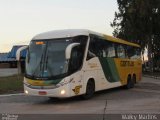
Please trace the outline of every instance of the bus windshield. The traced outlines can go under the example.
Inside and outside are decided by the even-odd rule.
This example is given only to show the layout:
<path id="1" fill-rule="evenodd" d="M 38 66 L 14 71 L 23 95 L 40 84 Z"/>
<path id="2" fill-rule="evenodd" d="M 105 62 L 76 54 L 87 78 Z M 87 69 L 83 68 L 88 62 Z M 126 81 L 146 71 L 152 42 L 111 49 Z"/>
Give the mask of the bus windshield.
<path id="1" fill-rule="evenodd" d="M 77 39 L 73 38 L 62 38 L 64 39 L 44 40 L 32 40 L 29 46 L 29 48 L 26 61 L 26 77 L 28 77 L 36 79 L 56 79 L 61 78 L 67 75 L 69 66 L 68 60 L 66 60 L 65 55 L 65 51 L 68 45 L 74 42 L 82 42 Z"/>

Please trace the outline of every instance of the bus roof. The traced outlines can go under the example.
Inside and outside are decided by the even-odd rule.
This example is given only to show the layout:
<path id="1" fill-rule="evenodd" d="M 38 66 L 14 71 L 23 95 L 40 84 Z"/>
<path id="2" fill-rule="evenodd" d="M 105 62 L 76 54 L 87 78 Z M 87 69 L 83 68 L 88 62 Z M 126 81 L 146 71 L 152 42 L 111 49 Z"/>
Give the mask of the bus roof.
<path id="1" fill-rule="evenodd" d="M 140 45 L 133 43 L 117 38 L 107 35 L 96 32 L 90 31 L 91 30 L 81 29 L 67 29 L 63 30 L 57 30 L 46 32 L 39 34 L 34 37 L 33 36 L 33 40 L 47 39 L 62 38 L 72 37 L 80 35 L 84 35 L 89 36 L 90 34 L 94 34 L 98 36 L 100 36 L 106 39 L 106 40 L 118 43 L 120 43 L 133 46 L 138 47 L 140 47 Z"/>
<path id="2" fill-rule="evenodd" d="M 72 37 L 80 35 L 87 35 L 88 36 L 90 32 L 88 30 L 82 29 L 67 29 L 65 30 L 56 30 L 43 33 L 37 35 L 33 38 L 34 40 L 39 39 L 48 39 L 59 38 L 63 38 Z"/>

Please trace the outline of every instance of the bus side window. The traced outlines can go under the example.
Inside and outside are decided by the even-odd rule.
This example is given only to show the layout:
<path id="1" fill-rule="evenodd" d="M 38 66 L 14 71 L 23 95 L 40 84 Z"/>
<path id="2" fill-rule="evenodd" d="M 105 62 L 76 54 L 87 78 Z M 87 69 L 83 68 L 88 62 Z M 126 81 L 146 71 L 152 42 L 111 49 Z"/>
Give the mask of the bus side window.
<path id="1" fill-rule="evenodd" d="M 139 59 L 141 55 L 141 53 L 140 48 L 132 47 L 133 46 L 128 46 L 127 49 L 127 53 L 129 58 L 132 59 Z"/>
<path id="2" fill-rule="evenodd" d="M 141 49 L 140 48 L 136 48 L 136 51 L 137 59 L 140 59 L 141 57 Z"/>
<path id="3" fill-rule="evenodd" d="M 115 44 L 106 40 L 105 38 L 98 36 L 91 35 L 90 38 L 91 39 L 90 42 L 88 51 L 87 60 L 88 60 L 92 58 L 97 56 L 98 57 L 112 57 L 112 58 L 116 57 L 116 55 Z"/>
<path id="4" fill-rule="evenodd" d="M 89 50 L 88 49 L 87 60 L 88 60 L 94 57 L 96 57 L 96 55 Z"/>
<path id="5" fill-rule="evenodd" d="M 99 53 L 98 51 L 99 55 L 97 56 L 102 57 L 113 57 L 111 58 L 116 57 L 115 47 L 114 43 L 110 42 L 105 39 L 100 39 L 100 43 L 98 44 L 97 42 L 98 49 Z"/>
<path id="6" fill-rule="evenodd" d="M 113 57 L 111 58 L 116 57 L 115 47 L 113 43 L 109 42 L 108 43 L 106 50 L 106 57 Z"/>
<path id="7" fill-rule="evenodd" d="M 117 47 L 117 54 L 118 58 L 125 58 L 126 56 L 125 49 L 123 45 L 118 44 Z"/>
<path id="8" fill-rule="evenodd" d="M 92 58 L 97 56 L 97 49 L 95 37 L 91 36 L 90 35 L 90 40 L 91 38 L 89 45 L 87 56 L 87 60 L 91 59 Z"/>

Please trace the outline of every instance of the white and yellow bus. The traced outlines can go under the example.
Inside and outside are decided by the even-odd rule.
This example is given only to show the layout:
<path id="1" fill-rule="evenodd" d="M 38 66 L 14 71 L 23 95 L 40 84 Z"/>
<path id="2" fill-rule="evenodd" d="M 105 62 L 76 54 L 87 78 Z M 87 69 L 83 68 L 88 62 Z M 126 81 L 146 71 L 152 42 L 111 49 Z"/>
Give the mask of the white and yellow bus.
<path id="1" fill-rule="evenodd" d="M 75 29 L 73 30 L 64 30 L 52 31 L 40 34 L 35 36 L 31 41 L 29 45 L 28 50 L 26 61 L 26 69 L 24 81 L 24 92 L 28 95 L 42 96 L 53 97 L 60 97 L 58 98 L 70 97 L 80 95 L 87 99 L 93 96 L 94 92 L 102 90 L 121 86 L 125 86 L 128 88 L 132 88 L 136 82 L 140 81 L 141 79 L 142 70 L 140 54 L 140 46 L 137 44 L 129 42 L 116 38 L 106 35 L 94 32 L 87 30 Z"/>

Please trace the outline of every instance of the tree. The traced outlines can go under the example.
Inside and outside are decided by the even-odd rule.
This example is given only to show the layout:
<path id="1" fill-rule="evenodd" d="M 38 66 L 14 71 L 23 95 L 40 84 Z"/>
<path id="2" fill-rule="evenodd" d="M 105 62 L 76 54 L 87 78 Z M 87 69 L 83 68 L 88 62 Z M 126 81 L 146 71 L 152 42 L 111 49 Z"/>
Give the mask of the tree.
<path id="1" fill-rule="evenodd" d="M 115 12 L 115 17 L 111 25 L 114 29 L 113 35 L 120 38 L 125 39 L 129 41 L 137 43 L 141 45 L 142 49 L 142 54 L 145 48 L 149 49 L 148 50 L 148 58 L 151 64 L 150 65 L 151 68 L 153 68 L 152 59 L 155 55 L 156 53 L 160 52 L 159 47 L 160 49 L 160 41 L 159 43 L 160 35 L 160 1 L 158 0 L 117 0 L 118 6 L 118 12 Z"/>

